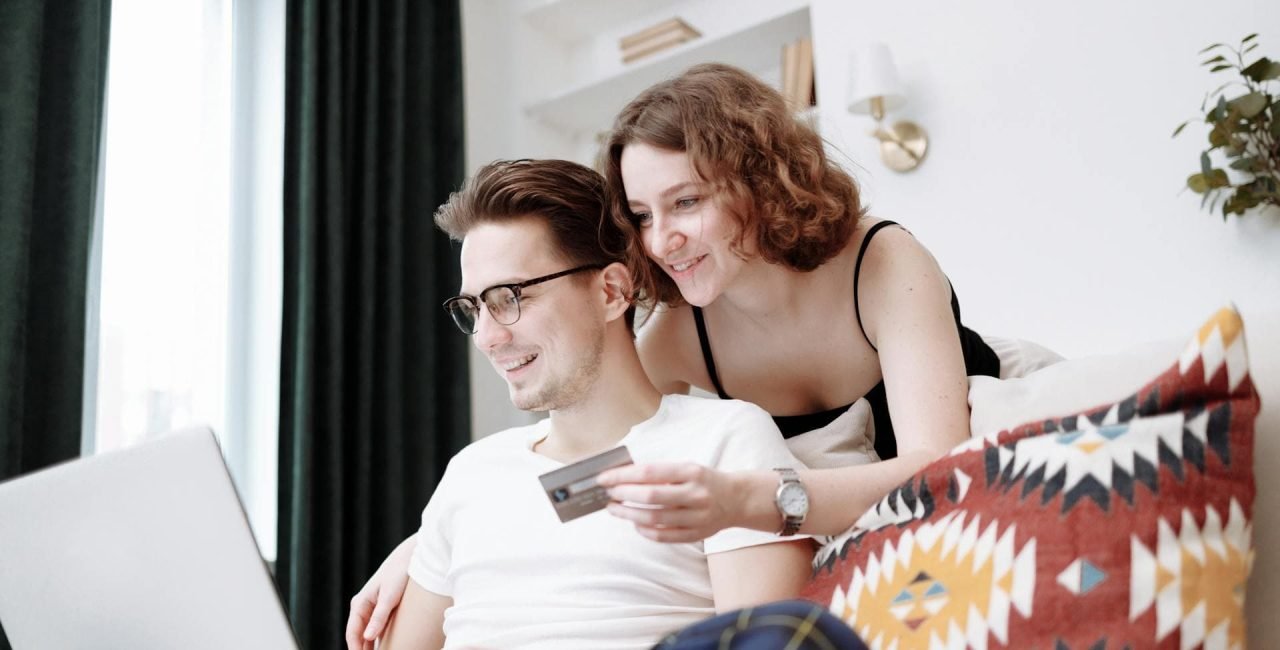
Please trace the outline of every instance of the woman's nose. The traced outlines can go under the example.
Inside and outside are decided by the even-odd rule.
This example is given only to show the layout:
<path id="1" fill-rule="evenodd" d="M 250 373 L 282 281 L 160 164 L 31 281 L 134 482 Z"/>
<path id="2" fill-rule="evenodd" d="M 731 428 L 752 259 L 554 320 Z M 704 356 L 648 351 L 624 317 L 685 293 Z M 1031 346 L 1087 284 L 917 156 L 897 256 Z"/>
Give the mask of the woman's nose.
<path id="1" fill-rule="evenodd" d="M 653 237 L 653 244 L 650 248 L 657 257 L 664 258 L 681 249 L 687 241 L 686 237 L 673 220 L 667 217 L 659 217 L 655 216 L 652 231 Z"/>

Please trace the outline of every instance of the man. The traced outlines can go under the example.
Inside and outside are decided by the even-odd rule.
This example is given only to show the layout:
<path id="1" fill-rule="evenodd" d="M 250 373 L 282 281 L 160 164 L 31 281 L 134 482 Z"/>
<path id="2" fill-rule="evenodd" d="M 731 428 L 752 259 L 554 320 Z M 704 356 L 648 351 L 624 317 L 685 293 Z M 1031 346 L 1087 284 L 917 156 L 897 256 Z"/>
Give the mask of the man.
<path id="1" fill-rule="evenodd" d="M 549 417 L 534 425 L 506 430 L 477 441 L 455 456 L 425 510 L 410 566 L 408 587 L 380 648 L 454 647 L 648 648 L 668 633 L 716 613 L 794 596 L 809 573 L 811 541 L 731 528 L 696 544 L 664 544 L 642 537 L 630 523 L 598 512 L 561 524 L 537 476 L 623 444 L 636 462 L 693 461 L 721 469 L 761 469 L 798 466 L 766 412 L 748 403 L 661 395 L 643 371 L 634 344 L 633 282 L 622 260 L 623 236 L 604 219 L 603 179 L 590 169 L 565 161 L 496 162 L 483 168 L 437 212 L 436 223 L 461 243 L 462 292 L 445 307 L 508 383 L 511 401 L 520 409 L 549 412 Z"/>

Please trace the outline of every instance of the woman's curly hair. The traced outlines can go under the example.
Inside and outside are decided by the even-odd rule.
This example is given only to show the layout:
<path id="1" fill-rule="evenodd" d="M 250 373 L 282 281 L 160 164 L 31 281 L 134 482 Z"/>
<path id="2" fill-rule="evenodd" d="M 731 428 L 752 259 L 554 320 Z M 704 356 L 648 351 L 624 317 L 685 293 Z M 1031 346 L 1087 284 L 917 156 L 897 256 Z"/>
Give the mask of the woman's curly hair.
<path id="1" fill-rule="evenodd" d="M 645 253 L 637 222 L 628 206 L 620 166 L 623 149 L 631 143 L 643 143 L 662 149 L 687 153 L 695 172 L 739 225 L 739 233 L 730 250 L 745 257 L 745 239 L 754 235 L 761 259 L 800 271 L 813 271 L 844 248 L 865 212 L 856 183 L 850 175 L 827 157 L 821 138 L 812 129 L 795 118 L 780 93 L 743 70 L 723 64 L 701 64 L 675 78 L 653 85 L 628 104 L 616 118 L 600 161 L 606 181 L 609 217 L 628 235 L 627 260 L 646 304 L 682 305 L 683 301 L 675 284 Z"/>

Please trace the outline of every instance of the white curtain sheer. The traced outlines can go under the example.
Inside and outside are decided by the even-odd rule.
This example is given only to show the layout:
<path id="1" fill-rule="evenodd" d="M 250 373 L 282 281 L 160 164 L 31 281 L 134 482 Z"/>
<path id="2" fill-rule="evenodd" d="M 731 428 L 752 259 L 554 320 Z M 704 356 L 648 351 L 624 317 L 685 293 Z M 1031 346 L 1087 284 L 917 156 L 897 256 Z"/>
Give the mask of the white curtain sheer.
<path id="1" fill-rule="evenodd" d="M 89 329 L 98 360 L 96 378 L 87 380 L 96 404 L 91 430 L 94 451 L 119 448 L 171 430 L 194 425 L 211 425 L 219 438 L 264 556 L 274 559 L 280 298 L 280 200 L 283 102 L 283 0 L 187 0 L 117 0 L 113 4 L 108 78 L 98 323 Z"/>

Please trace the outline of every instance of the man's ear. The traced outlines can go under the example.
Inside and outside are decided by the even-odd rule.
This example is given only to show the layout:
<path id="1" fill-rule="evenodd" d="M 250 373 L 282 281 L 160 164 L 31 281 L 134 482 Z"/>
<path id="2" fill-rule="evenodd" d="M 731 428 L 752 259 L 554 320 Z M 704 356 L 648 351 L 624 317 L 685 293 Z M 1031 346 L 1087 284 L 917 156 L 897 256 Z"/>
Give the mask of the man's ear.
<path id="1" fill-rule="evenodd" d="M 611 321 L 624 315 L 632 305 L 634 292 L 631 274 L 625 265 L 616 262 L 610 264 L 603 269 L 602 276 L 605 294 L 605 304 L 607 320 Z"/>

